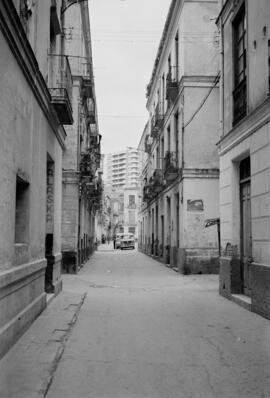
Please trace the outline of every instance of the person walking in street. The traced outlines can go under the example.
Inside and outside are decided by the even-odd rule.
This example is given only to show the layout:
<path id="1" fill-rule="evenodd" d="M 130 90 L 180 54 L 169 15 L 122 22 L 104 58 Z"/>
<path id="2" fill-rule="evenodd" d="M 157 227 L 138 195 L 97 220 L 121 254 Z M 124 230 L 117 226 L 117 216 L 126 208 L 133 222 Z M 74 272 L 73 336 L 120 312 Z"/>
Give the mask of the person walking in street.
<path id="1" fill-rule="evenodd" d="M 116 243 L 116 236 L 114 233 L 113 238 L 113 247 L 115 251 Z"/>

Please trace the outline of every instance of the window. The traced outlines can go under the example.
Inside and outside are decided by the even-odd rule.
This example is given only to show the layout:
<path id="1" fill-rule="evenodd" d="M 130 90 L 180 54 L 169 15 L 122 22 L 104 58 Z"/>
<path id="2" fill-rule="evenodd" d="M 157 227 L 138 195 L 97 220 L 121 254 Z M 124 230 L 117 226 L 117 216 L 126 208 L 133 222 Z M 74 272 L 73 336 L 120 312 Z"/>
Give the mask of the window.
<path id="1" fill-rule="evenodd" d="M 16 203 L 15 226 L 15 243 L 28 243 L 29 218 L 29 183 L 25 181 L 17 175 L 16 184 Z"/>
<path id="2" fill-rule="evenodd" d="M 135 195 L 129 195 L 129 206 L 134 206 L 135 204 Z"/>
<path id="3" fill-rule="evenodd" d="M 240 10 L 235 20 L 233 25 L 234 43 L 234 88 L 233 96 L 234 104 L 234 125 L 245 116 L 247 111 L 247 93 L 246 74 L 247 70 L 246 59 L 246 20 L 245 7 L 243 6 Z"/>
<path id="4" fill-rule="evenodd" d="M 178 168 L 178 158 L 179 140 L 179 121 L 178 112 L 176 112 L 174 116 L 174 129 L 175 147 L 175 158 L 177 165 L 176 165 Z"/>
<path id="5" fill-rule="evenodd" d="M 175 62 L 176 66 L 175 75 L 175 79 L 178 83 L 178 76 L 179 60 L 179 47 L 178 32 L 177 33 L 175 37 Z"/>
<path id="6" fill-rule="evenodd" d="M 171 149 L 171 140 L 170 125 L 167 129 L 167 151 L 170 151 Z"/>
<path id="7" fill-rule="evenodd" d="M 165 92 L 165 76 L 163 73 L 162 78 L 162 114 L 166 113 L 164 111 Z"/>
<path id="8" fill-rule="evenodd" d="M 164 138 L 162 138 L 161 141 L 161 156 L 163 160 L 164 157 Z"/>

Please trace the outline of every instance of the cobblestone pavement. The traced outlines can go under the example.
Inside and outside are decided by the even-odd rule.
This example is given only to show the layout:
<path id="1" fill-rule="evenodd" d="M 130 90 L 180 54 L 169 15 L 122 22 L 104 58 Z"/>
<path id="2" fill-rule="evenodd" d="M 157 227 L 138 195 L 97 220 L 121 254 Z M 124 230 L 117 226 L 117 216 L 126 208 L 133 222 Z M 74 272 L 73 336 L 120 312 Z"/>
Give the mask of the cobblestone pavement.
<path id="1" fill-rule="evenodd" d="M 47 379 L 47 388 L 32 392 L 30 383 L 27 392 L 27 379 L 31 365 L 31 358 L 22 363 L 24 358 L 16 345 L 0 364 L 0 376 L 4 370 L 13 388 L 10 395 L 0 395 L 1 398 L 13 397 L 82 398 L 212 398 L 249 398 L 270 397 L 270 322 L 242 308 L 218 295 L 218 277 L 211 275 L 181 276 L 162 264 L 136 251 L 113 251 L 111 247 L 100 247 L 78 275 L 65 275 L 64 280 L 64 293 L 78 298 L 77 305 L 81 303 L 80 310 L 76 312 L 76 321 L 64 339 L 64 343 Z M 20 377 L 11 379 L 12 370 L 17 354 L 17 364 L 21 362 Z M 49 305 L 58 305 L 61 295 Z M 11 395 L 15 387 L 21 394 Z M 33 372 L 42 379 L 40 372 Z M 39 352 L 46 353 L 39 346 Z M 0 382 L 2 388 L 3 375 Z M 30 329 L 24 337 L 29 335 Z"/>

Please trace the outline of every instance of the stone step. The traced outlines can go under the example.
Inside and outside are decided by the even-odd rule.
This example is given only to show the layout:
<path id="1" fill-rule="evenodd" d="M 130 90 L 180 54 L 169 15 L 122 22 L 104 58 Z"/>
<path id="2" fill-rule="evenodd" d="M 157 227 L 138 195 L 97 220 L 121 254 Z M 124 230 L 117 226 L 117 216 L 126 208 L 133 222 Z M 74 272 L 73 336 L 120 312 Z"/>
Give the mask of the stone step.
<path id="1" fill-rule="evenodd" d="M 251 298 L 242 294 L 232 294 L 231 297 L 231 301 L 232 301 L 239 305 L 247 310 L 251 311 Z"/>

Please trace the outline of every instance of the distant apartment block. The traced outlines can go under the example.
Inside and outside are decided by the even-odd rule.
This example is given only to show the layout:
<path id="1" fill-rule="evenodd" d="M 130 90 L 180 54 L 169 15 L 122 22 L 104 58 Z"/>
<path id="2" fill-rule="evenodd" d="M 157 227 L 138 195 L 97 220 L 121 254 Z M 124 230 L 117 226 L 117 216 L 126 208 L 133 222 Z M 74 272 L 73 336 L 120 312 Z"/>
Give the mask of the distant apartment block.
<path id="1" fill-rule="evenodd" d="M 105 156 L 105 164 L 104 177 L 106 185 L 110 185 L 112 189 L 123 189 L 126 187 L 132 188 L 137 187 L 138 183 L 139 171 L 139 151 L 135 149 L 131 148 L 124 151 L 115 152 Z"/>

